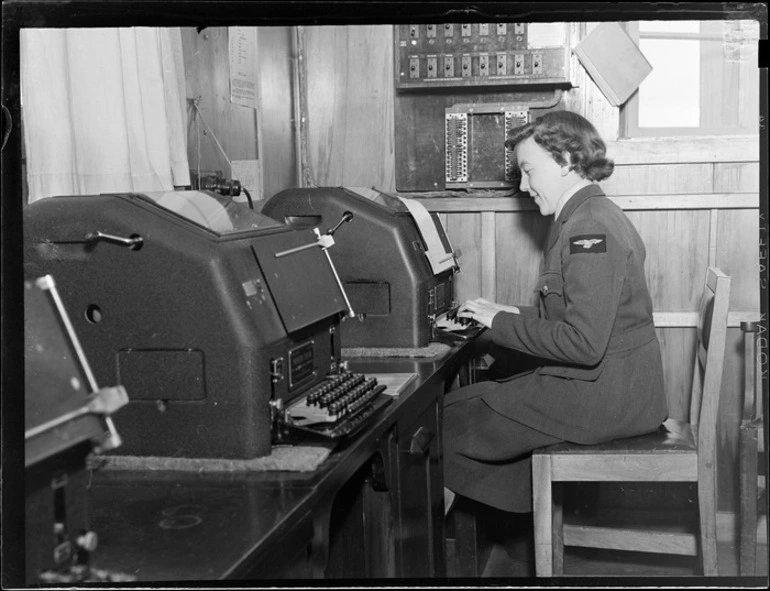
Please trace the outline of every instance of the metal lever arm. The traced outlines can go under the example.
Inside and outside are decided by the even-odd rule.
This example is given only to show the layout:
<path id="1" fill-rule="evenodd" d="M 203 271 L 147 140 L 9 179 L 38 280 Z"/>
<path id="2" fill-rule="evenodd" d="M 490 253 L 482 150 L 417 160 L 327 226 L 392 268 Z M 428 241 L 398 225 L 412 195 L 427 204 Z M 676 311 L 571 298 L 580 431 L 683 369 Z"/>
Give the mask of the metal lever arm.
<path id="1" fill-rule="evenodd" d="M 129 247 L 129 248 L 138 246 L 143 243 L 143 238 L 140 236 L 125 238 L 108 234 L 99 231 L 87 233 L 85 239 L 90 242 L 101 240 L 112 242 L 116 244 Z"/>
<path id="2" fill-rule="evenodd" d="M 321 235 L 317 227 L 314 231 L 319 240 L 319 243 L 327 259 L 336 281 L 344 298 L 348 311 L 348 316 L 353 319 L 356 315 L 351 304 L 328 251 L 329 246 L 334 244 L 333 239 L 329 233 L 325 235 Z M 330 245 L 324 245 L 324 238 L 331 241 Z"/>
<path id="3" fill-rule="evenodd" d="M 354 216 L 352 212 L 348 211 L 345 211 L 341 219 L 333 228 L 329 229 L 326 233 L 331 237 L 343 224 L 352 220 Z"/>
<path id="4" fill-rule="evenodd" d="M 25 439 L 29 439 L 48 431 L 82 416 L 89 414 L 94 414 L 108 416 L 128 403 L 128 396 L 123 386 L 117 386 L 113 387 L 101 389 L 93 395 L 85 405 L 26 431 L 25 434 Z"/>

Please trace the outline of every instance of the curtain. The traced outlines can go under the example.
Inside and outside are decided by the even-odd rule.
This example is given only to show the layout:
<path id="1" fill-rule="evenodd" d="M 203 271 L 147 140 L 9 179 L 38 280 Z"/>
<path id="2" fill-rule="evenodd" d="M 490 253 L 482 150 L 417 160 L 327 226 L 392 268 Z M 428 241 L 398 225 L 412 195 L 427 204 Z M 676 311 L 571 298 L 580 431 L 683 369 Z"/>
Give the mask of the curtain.
<path id="1" fill-rule="evenodd" d="M 129 191 L 141 192 L 167 190 L 190 183 L 185 130 L 186 105 L 181 33 L 178 28 L 110 28 L 76 29 L 25 29 L 21 31 L 21 91 L 29 203 L 53 195 L 88 194 Z"/>

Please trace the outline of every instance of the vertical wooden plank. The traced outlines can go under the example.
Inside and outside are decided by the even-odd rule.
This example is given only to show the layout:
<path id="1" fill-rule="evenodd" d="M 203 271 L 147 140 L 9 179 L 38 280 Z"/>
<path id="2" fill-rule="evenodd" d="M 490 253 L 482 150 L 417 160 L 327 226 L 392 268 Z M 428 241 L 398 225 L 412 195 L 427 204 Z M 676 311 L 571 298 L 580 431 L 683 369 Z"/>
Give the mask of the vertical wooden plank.
<path id="1" fill-rule="evenodd" d="M 456 289 L 455 297 L 459 304 L 468 299 L 479 297 L 481 293 L 481 255 L 482 251 L 480 247 L 481 235 L 480 213 L 459 213 L 457 214 L 446 214 L 446 223 L 445 228 L 454 249 L 463 252 L 460 261 L 461 272 L 455 275 Z"/>
<path id="2" fill-rule="evenodd" d="M 340 26 L 306 27 L 306 54 L 308 94 L 308 155 L 315 183 L 320 186 L 372 186 L 385 191 L 395 191 L 394 146 L 394 111 L 392 27 L 388 25 L 366 26 Z"/>
<path id="3" fill-rule="evenodd" d="M 552 494 L 551 471 L 551 456 L 534 454 L 532 460 L 533 482 L 533 505 L 536 575 L 540 577 L 549 577 L 553 575 L 552 536 Z"/>
<path id="4" fill-rule="evenodd" d="M 553 573 L 557 576 L 564 575 L 564 523 L 563 500 L 563 494 L 566 483 L 560 482 L 552 483 L 551 487 L 552 495 L 552 524 L 551 528 Z"/>
<path id="5" fill-rule="evenodd" d="M 656 332 L 660 343 L 664 374 L 664 383 L 670 418 L 685 420 L 689 420 L 689 409 L 690 393 L 692 385 L 692 370 L 695 352 L 696 332 L 695 328 L 657 328 Z"/>
<path id="6" fill-rule="evenodd" d="M 721 210 L 716 230 L 718 247 L 715 264 L 731 277 L 730 311 L 760 311 L 759 263 L 759 219 L 758 210 L 743 210 Z M 743 381 L 743 349 L 740 329 L 731 327 L 728 331 L 718 425 L 719 441 L 718 468 L 718 495 L 720 507 L 735 507 L 737 491 L 733 485 L 737 477 L 734 458 L 738 452 L 738 431 L 741 415 L 741 394 Z"/>
<path id="7" fill-rule="evenodd" d="M 702 288 L 708 261 L 709 215 L 707 211 L 695 210 L 671 211 L 631 211 L 626 213 L 637 229 L 646 247 L 646 255 L 645 272 L 655 311 L 696 311 Z"/>
<path id="8" fill-rule="evenodd" d="M 735 487 L 739 476 L 736 465 L 739 446 L 739 430 L 742 414 L 742 397 L 744 374 L 743 336 L 740 328 L 728 328 L 726 341 L 725 358 L 717 427 L 718 446 L 717 453 L 717 481 L 719 505 L 731 509 L 737 506 L 737 491 Z"/>
<path id="9" fill-rule="evenodd" d="M 718 234 L 717 234 L 719 215 L 719 210 L 715 209 L 711 209 L 709 213 L 709 249 L 708 266 L 710 267 L 715 265 L 717 257 L 718 241 Z"/>
<path id="10" fill-rule="evenodd" d="M 739 67 L 738 98 L 739 103 L 742 107 L 738 109 L 739 127 L 749 133 L 757 133 L 759 126 L 759 101 L 760 93 L 758 59 L 758 43 L 744 45 L 741 51 L 742 60 Z"/>
<path id="11" fill-rule="evenodd" d="M 496 216 L 495 212 L 481 212 L 481 239 L 482 243 L 481 272 L 481 296 L 490 301 L 496 301 L 497 297 L 496 282 L 497 261 L 496 258 Z"/>
<path id="12" fill-rule="evenodd" d="M 291 55 L 292 51 L 292 30 L 288 27 L 259 27 L 257 33 L 257 48 L 259 67 L 258 76 L 260 119 L 261 126 L 259 131 L 262 148 L 259 157 L 262 162 L 264 198 L 268 199 L 281 190 L 296 186 L 298 166 L 295 147 L 294 108 Z"/>
<path id="13" fill-rule="evenodd" d="M 731 277 L 730 311 L 760 310 L 760 298 L 759 279 L 760 271 L 759 248 L 759 211 L 752 209 L 745 210 L 721 210 L 716 230 L 718 247 L 715 263 L 725 273 Z"/>
<path id="14" fill-rule="evenodd" d="M 498 213 L 496 231 L 496 289 L 497 301 L 502 304 L 513 305 L 534 305 L 537 301 L 534 290 L 542 262 L 545 240 L 552 217 L 545 218 L 535 211 L 524 211 L 512 213 Z"/>

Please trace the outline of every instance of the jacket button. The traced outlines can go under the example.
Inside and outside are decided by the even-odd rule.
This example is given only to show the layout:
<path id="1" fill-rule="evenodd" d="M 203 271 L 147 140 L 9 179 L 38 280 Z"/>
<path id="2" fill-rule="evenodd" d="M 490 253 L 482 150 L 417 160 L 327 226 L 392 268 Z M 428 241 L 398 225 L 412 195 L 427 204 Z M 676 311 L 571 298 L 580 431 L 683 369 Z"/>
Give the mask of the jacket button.
<path id="1" fill-rule="evenodd" d="M 544 286 L 543 287 L 543 293 L 547 293 L 548 291 L 548 286 L 546 285 Z"/>

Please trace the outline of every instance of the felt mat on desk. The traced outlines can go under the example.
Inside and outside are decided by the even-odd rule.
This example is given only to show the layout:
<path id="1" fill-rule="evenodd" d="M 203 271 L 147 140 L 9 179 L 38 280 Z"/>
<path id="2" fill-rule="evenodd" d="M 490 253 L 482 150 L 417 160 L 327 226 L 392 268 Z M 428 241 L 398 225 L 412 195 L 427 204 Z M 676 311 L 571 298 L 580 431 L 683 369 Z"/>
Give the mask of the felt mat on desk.
<path id="1" fill-rule="evenodd" d="M 444 343 L 432 342 L 428 346 L 419 348 L 399 347 L 389 347 L 366 348 L 362 347 L 354 348 L 342 348 L 341 353 L 343 358 L 358 357 L 394 357 L 417 358 L 431 358 L 444 355 L 451 350 L 451 346 Z"/>
<path id="2" fill-rule="evenodd" d="M 88 467 L 93 469 L 171 471 L 218 472 L 262 471 L 284 471 L 305 472 L 314 470 L 331 454 L 331 449 L 326 447 L 306 446 L 278 446 L 273 448 L 270 455 L 249 459 L 207 458 L 185 458 L 179 457 L 92 455 L 88 457 Z"/>

